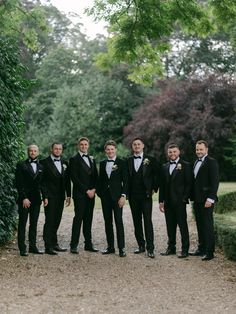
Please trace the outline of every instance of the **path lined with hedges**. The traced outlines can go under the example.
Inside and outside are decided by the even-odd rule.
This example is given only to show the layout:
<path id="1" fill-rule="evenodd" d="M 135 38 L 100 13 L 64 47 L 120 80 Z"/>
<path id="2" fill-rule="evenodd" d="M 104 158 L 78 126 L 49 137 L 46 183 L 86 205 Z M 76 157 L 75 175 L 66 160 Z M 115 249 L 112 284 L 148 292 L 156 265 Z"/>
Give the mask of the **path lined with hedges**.
<path id="1" fill-rule="evenodd" d="M 1 250 L 0 259 L 0 280 L 1 284 L 0 297 L 0 313 L 119 313 L 235 313 L 236 306 L 236 264 L 225 259 L 221 252 L 216 253 L 216 258 L 208 262 L 203 262 L 197 257 L 190 257 L 186 259 L 179 259 L 175 256 L 160 257 L 159 252 L 166 247 L 166 231 L 164 217 L 157 209 L 155 204 L 153 215 L 156 247 L 156 259 L 151 259 L 143 255 L 132 254 L 136 244 L 134 237 L 131 214 L 128 205 L 124 211 L 124 220 L 125 224 L 127 257 L 121 259 L 118 254 L 105 256 L 100 253 L 93 253 L 85 252 L 81 243 L 79 256 L 73 255 L 68 252 L 53 256 L 45 255 L 39 256 L 30 254 L 28 258 L 20 257 L 14 242 Z M 104 226 L 101 210 L 95 210 L 93 227 L 94 243 L 99 249 L 106 248 Z M 60 231 L 61 246 L 69 246 L 73 210 L 65 210 Z M 195 247 L 196 242 L 195 225 L 189 213 L 189 222 L 191 233 L 191 250 Z M 39 227 L 39 246 L 43 249 L 42 230 L 44 217 L 41 212 Z"/>

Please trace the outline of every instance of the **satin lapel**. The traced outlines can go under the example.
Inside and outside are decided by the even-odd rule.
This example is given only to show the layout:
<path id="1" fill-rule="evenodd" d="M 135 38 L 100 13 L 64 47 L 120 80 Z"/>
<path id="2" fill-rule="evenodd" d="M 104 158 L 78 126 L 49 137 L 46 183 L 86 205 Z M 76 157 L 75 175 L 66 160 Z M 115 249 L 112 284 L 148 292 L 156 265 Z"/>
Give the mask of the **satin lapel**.
<path id="1" fill-rule="evenodd" d="M 177 164 L 173 171 L 171 176 L 171 180 L 173 180 L 178 172 L 180 170 L 177 170 Z M 180 164 L 180 162 L 177 163 Z"/>
<path id="2" fill-rule="evenodd" d="M 78 157 L 77 155 L 78 160 L 81 164 L 83 168 L 84 168 L 86 172 L 90 173 L 91 169 L 86 163 L 79 153 L 78 152 Z M 91 166 L 91 162 L 89 158 L 89 160 Z"/>
<path id="3" fill-rule="evenodd" d="M 55 165 L 55 164 L 51 158 L 50 156 L 47 160 L 47 161 L 50 171 L 54 174 L 52 175 L 59 176 L 61 175 L 56 166 Z"/>
<path id="4" fill-rule="evenodd" d="M 204 168 L 204 167 L 207 162 L 208 158 L 207 155 L 204 159 L 204 161 L 202 162 L 200 167 L 199 168 L 197 175 L 197 177 L 202 168 Z"/>
<path id="5" fill-rule="evenodd" d="M 132 176 L 133 165 L 134 161 L 133 157 L 130 157 L 128 160 L 128 165 L 130 176 Z"/>
<path id="6" fill-rule="evenodd" d="M 36 173 L 34 173 L 33 169 L 30 162 L 28 160 L 26 161 L 25 161 L 27 169 L 28 167 L 29 173 L 33 176 L 31 177 L 35 177 L 35 174 L 36 176 L 38 171 L 38 167 L 37 165 Z"/>
<path id="7" fill-rule="evenodd" d="M 102 160 L 101 167 L 101 171 L 103 172 L 105 177 L 108 178 L 106 170 L 106 162 L 107 162 L 105 159 L 103 162 Z"/>
<path id="8" fill-rule="evenodd" d="M 170 179 L 169 169 L 170 163 L 169 162 L 165 164 L 165 174 L 167 181 L 168 183 Z"/>
<path id="9" fill-rule="evenodd" d="M 145 176 L 147 171 L 147 167 L 148 167 L 150 166 L 146 164 L 145 166 L 144 161 L 146 159 L 148 159 L 144 154 L 143 157 L 142 161 L 140 165 L 141 168 L 142 166 L 143 178 Z"/>
<path id="10" fill-rule="evenodd" d="M 113 166 L 116 165 L 118 166 L 116 167 L 119 167 L 119 162 L 116 157 L 115 163 L 114 161 Z M 113 174 L 118 170 L 112 170 L 111 172 L 111 176 L 109 177 L 113 176 Z M 118 169 L 119 168 L 117 168 L 117 169 Z"/>

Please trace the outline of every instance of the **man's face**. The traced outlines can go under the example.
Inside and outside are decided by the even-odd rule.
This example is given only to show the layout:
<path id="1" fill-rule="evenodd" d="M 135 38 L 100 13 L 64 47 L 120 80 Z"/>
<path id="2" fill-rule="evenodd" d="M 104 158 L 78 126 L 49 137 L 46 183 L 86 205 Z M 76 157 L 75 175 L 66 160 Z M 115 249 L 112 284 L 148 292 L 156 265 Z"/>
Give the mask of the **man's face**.
<path id="1" fill-rule="evenodd" d="M 143 152 L 144 146 L 143 142 L 140 140 L 137 140 L 133 141 L 132 145 L 132 149 L 134 153 L 138 155 L 139 154 L 141 154 Z"/>
<path id="2" fill-rule="evenodd" d="M 115 146 L 111 145 L 107 145 L 105 149 L 105 152 L 107 156 L 109 159 L 113 159 L 116 155 L 117 150 Z"/>
<path id="3" fill-rule="evenodd" d="M 204 156 L 208 153 L 208 148 L 204 145 L 206 144 L 200 143 L 202 144 L 196 144 L 196 154 L 198 158 L 202 158 Z"/>
<path id="4" fill-rule="evenodd" d="M 63 149 L 62 145 L 60 144 L 54 144 L 51 150 L 52 155 L 56 157 L 60 157 L 62 153 Z"/>
<path id="5" fill-rule="evenodd" d="M 80 152 L 84 153 L 86 154 L 88 150 L 89 146 L 89 145 L 88 141 L 84 140 L 83 140 L 79 142 L 78 145 Z"/>
<path id="6" fill-rule="evenodd" d="M 180 150 L 176 147 L 172 148 L 169 148 L 167 151 L 168 156 L 170 160 L 174 161 L 175 160 L 179 157 L 180 153 Z"/>
<path id="7" fill-rule="evenodd" d="M 32 146 L 29 146 L 28 151 L 28 157 L 34 160 L 35 159 L 37 158 L 39 154 L 39 150 L 38 146 L 34 145 L 30 145 Z"/>

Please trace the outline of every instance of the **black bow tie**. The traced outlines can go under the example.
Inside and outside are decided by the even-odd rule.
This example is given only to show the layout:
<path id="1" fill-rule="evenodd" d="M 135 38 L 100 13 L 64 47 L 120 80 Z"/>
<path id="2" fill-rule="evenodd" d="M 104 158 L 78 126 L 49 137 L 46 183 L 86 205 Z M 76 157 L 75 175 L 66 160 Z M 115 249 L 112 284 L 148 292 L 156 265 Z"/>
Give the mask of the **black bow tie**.
<path id="1" fill-rule="evenodd" d="M 107 162 L 114 162 L 114 160 L 109 160 L 108 158 Z"/>
<path id="2" fill-rule="evenodd" d="M 176 164 L 176 161 L 170 161 L 170 164 Z"/>
<path id="3" fill-rule="evenodd" d="M 32 163 L 37 163 L 37 159 L 32 160 L 34 159 L 30 159 L 29 162 Z"/>
<path id="4" fill-rule="evenodd" d="M 202 158 L 198 158 L 198 161 L 201 162 L 202 162 Z"/>
<path id="5" fill-rule="evenodd" d="M 83 154 L 82 157 L 87 157 L 88 159 L 88 155 L 87 154 Z"/>
<path id="6" fill-rule="evenodd" d="M 134 159 L 141 159 L 141 156 L 134 156 Z"/>
<path id="7" fill-rule="evenodd" d="M 55 157 L 54 162 L 60 162 L 60 159 L 56 159 Z"/>

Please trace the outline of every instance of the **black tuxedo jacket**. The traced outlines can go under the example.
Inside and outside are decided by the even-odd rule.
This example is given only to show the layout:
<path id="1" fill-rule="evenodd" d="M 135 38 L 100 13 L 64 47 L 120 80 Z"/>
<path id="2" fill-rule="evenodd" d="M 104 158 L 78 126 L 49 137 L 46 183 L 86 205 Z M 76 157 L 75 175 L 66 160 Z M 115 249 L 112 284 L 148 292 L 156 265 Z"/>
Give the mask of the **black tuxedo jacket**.
<path id="1" fill-rule="evenodd" d="M 43 166 L 43 177 L 45 185 L 47 190 L 47 194 L 49 198 L 58 198 L 65 199 L 65 191 L 68 198 L 71 196 L 71 186 L 69 172 L 68 164 L 65 160 L 61 159 L 62 173 L 59 172 L 54 163 L 50 155 L 47 158 L 42 160 L 41 163 Z"/>
<path id="2" fill-rule="evenodd" d="M 47 195 L 46 188 L 43 181 L 43 167 L 38 161 L 37 164 L 37 170 L 35 174 L 30 163 L 28 159 L 27 160 L 19 162 L 16 167 L 15 179 L 15 183 L 18 193 L 18 198 L 17 200 L 18 204 L 21 204 L 23 200 L 27 198 L 31 201 L 31 203 L 37 204 L 41 204 L 41 200 L 47 198 Z"/>
<path id="3" fill-rule="evenodd" d="M 152 195 L 152 193 L 153 189 L 156 193 L 157 192 L 159 187 L 160 173 L 160 168 L 158 163 L 156 159 L 155 158 L 144 154 L 143 156 L 142 165 L 139 167 L 142 167 L 142 172 L 143 182 L 146 189 L 146 191 L 145 191 L 147 195 Z M 129 183 L 128 194 L 130 194 L 131 188 L 131 179 L 133 175 L 134 167 L 134 158 L 135 157 L 131 156 L 127 158 L 128 170 L 128 177 Z"/>
<path id="4" fill-rule="evenodd" d="M 169 173 L 170 162 L 165 163 L 162 167 L 161 176 L 161 180 L 159 194 L 159 202 L 161 203 L 165 202 L 166 203 L 170 202 L 173 203 L 182 203 L 180 202 L 188 203 L 190 196 L 192 180 L 192 176 L 191 167 L 189 163 L 185 161 L 180 158 L 176 166 L 171 175 Z"/>
<path id="5" fill-rule="evenodd" d="M 86 194 L 87 190 L 92 189 L 96 189 L 97 183 L 98 174 L 95 161 L 93 158 L 89 157 L 89 159 L 90 167 L 89 167 L 80 155 L 79 153 L 78 153 L 70 159 L 69 163 L 69 167 L 70 177 L 72 181 L 73 185 L 73 198 L 83 197 L 87 195 Z"/>
<path id="6" fill-rule="evenodd" d="M 217 161 L 213 158 L 212 158 L 207 155 L 202 163 L 201 167 L 200 167 L 198 172 L 196 178 L 193 179 L 193 187 L 191 195 L 191 200 L 192 200 L 196 202 L 204 202 L 209 198 L 214 200 L 217 201 L 217 192 L 219 184 L 219 169 Z M 197 161 L 195 161 L 193 169 L 194 169 L 195 165 L 196 165 Z"/>
<path id="7" fill-rule="evenodd" d="M 99 175 L 98 179 L 97 192 L 98 196 L 102 198 L 107 191 L 109 190 L 111 196 L 114 201 L 118 200 L 121 196 L 123 194 L 127 195 L 128 189 L 128 176 L 126 162 L 120 158 L 116 158 L 112 168 L 113 168 L 110 178 L 108 178 L 106 171 L 106 167 L 107 159 L 104 160 L 100 162 L 99 169 Z"/>

